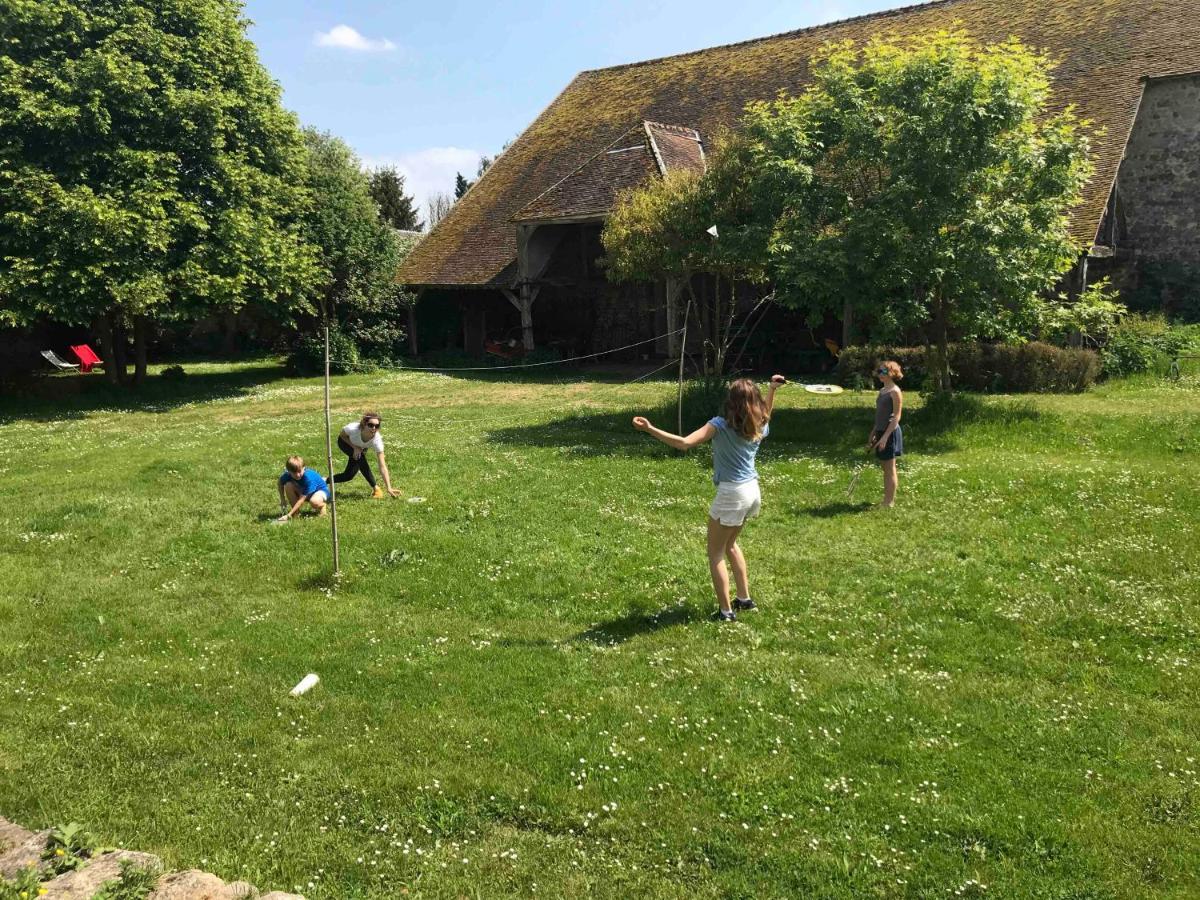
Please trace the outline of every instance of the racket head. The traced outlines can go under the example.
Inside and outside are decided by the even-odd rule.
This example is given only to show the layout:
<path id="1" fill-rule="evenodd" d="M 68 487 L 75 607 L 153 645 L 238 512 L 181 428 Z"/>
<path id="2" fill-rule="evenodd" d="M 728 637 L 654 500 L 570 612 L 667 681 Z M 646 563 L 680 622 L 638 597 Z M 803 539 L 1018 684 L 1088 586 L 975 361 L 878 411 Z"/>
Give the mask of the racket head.
<path id="1" fill-rule="evenodd" d="M 841 386 L 829 384 L 805 384 L 803 386 L 805 391 L 813 394 L 830 395 L 842 394 L 844 390 Z"/>

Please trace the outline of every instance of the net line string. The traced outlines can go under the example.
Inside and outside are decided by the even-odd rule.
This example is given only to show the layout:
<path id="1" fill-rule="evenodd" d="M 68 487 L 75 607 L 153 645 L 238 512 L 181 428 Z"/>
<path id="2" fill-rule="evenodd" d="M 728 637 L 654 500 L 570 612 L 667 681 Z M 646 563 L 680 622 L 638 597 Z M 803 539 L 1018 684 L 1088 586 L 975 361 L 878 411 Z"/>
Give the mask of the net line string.
<path id="1" fill-rule="evenodd" d="M 682 327 L 655 337 L 620 347 L 612 348 L 589 354 L 569 358 L 531 363 L 508 365 L 469 367 L 429 367 L 403 366 L 397 371 L 430 372 L 499 371 L 504 370 L 523 369 L 563 364 L 592 358 L 618 352 L 658 341 L 682 332 Z"/>
<path id="2" fill-rule="evenodd" d="M 389 420 L 412 421 L 422 422 L 432 427 L 444 428 L 459 425 L 479 425 L 484 424 L 498 426 L 527 421 L 528 415 L 523 414 L 499 416 L 491 415 L 467 417 L 442 416 L 431 419 L 430 415 L 417 415 L 394 414 L 386 416 Z M 641 382 L 660 372 L 677 364 L 677 360 L 671 359 L 662 366 L 627 381 L 619 382 L 623 385 L 629 385 Z M 539 415 L 551 411 L 563 411 L 562 402 L 557 401 L 540 406 L 532 407 L 531 411 Z M 601 408 L 583 406 L 577 409 L 571 409 L 568 413 L 614 413 L 618 411 Z M 444 406 L 436 409 L 446 409 Z"/>

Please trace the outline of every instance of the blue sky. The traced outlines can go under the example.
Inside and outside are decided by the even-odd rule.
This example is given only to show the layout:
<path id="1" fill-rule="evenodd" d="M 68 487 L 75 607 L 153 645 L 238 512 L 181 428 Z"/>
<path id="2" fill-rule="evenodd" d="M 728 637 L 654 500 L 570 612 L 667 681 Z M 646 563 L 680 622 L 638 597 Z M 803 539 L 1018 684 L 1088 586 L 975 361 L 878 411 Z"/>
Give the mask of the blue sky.
<path id="1" fill-rule="evenodd" d="M 568 0 L 491 0 L 398 0 L 246 0 L 246 15 L 254 24 L 250 31 L 266 67 L 283 86 L 285 103 L 306 124 L 330 131 L 346 140 L 369 165 L 392 164 L 401 169 L 421 205 L 431 192 L 451 190 L 457 169 L 472 178 L 480 154 L 491 155 L 528 125 L 578 71 L 672 54 L 776 33 L 905 4 L 905 0 Z"/>

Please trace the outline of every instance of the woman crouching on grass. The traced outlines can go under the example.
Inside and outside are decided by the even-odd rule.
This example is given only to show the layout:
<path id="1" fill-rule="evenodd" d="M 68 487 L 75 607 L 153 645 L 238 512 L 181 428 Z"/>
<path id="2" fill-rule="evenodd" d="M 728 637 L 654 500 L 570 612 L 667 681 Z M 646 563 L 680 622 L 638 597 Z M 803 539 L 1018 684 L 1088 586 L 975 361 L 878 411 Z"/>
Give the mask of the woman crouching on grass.
<path id="1" fill-rule="evenodd" d="M 896 382 L 903 378 L 902 369 L 896 361 L 883 361 L 877 366 L 875 374 L 883 385 L 877 397 L 875 422 L 868 443 L 868 450 L 874 449 L 882 468 L 884 481 L 884 495 L 881 507 L 891 508 L 894 504 L 898 483 L 896 459 L 903 454 L 903 434 L 900 423 L 903 406 L 903 395 Z"/>
<path id="2" fill-rule="evenodd" d="M 713 618 L 725 622 L 737 620 L 735 610 L 751 610 L 757 608 L 749 593 L 747 565 L 737 539 L 747 519 L 758 515 L 762 503 L 755 461 L 762 439 L 767 437 L 776 389 L 787 381 L 782 375 L 773 375 L 766 400 L 751 379 L 738 379 L 730 385 L 723 416 L 714 417 L 705 425 L 685 437 L 669 433 L 655 427 L 644 417 L 635 417 L 632 425 L 671 447 L 685 451 L 712 439 L 713 445 L 713 479 L 718 491 L 709 509 L 707 551 L 711 577 L 719 608 Z M 731 606 L 726 558 L 732 567 L 736 586 L 736 596 Z"/>

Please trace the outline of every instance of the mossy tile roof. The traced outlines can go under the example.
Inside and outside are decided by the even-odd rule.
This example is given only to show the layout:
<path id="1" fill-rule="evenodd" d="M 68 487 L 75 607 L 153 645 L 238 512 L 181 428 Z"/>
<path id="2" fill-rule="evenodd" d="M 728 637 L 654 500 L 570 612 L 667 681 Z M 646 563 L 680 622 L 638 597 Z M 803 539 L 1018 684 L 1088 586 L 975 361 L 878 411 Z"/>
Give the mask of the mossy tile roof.
<path id="1" fill-rule="evenodd" d="M 1054 75 L 1055 104 L 1076 104 L 1081 116 L 1097 126 L 1092 145 L 1097 170 L 1072 218 L 1072 231 L 1081 244 L 1094 240 L 1137 109 L 1144 77 L 1200 70 L 1200 1 L 1192 0 L 941 0 L 741 43 L 579 74 L 516 140 L 403 263 L 399 279 L 413 285 L 476 287 L 508 285 L 513 277 L 516 242 L 514 219 L 526 206 L 643 122 L 685 123 L 707 137 L 735 123 L 747 102 L 802 91 L 809 79 L 808 62 L 822 43 L 851 39 L 860 42 L 880 33 L 908 34 L 949 27 L 963 27 L 979 41 L 992 42 L 1015 36 L 1047 53 L 1059 63 Z"/>

